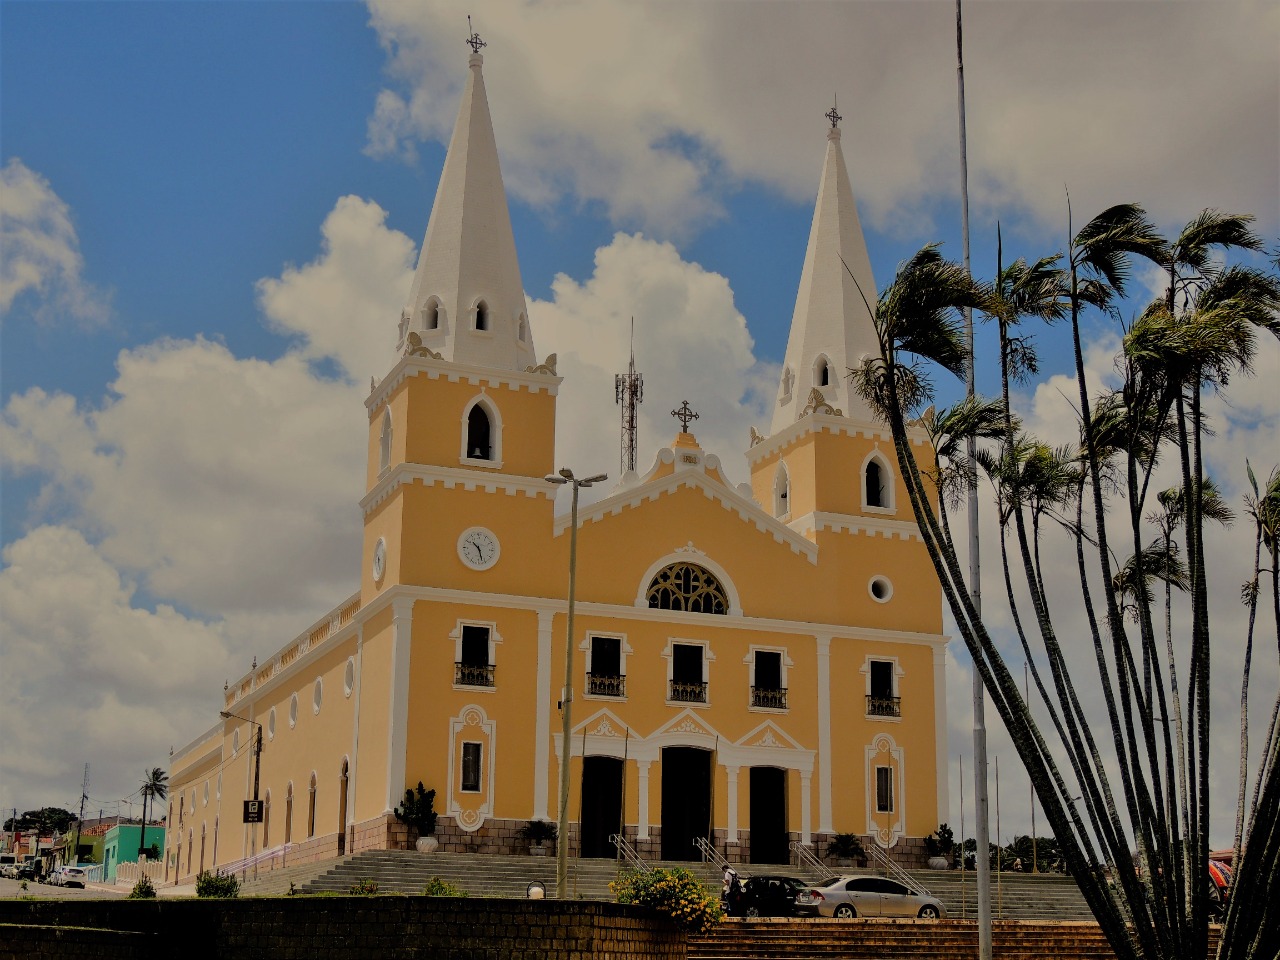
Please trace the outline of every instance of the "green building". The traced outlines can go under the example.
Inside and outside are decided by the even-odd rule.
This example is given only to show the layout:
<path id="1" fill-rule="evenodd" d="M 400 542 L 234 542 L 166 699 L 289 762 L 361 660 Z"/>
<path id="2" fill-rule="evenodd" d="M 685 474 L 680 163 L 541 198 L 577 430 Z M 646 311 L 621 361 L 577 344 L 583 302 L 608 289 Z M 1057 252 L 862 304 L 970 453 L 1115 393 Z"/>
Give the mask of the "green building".
<path id="1" fill-rule="evenodd" d="M 137 862 L 140 842 L 143 841 L 142 826 L 138 824 L 120 823 L 110 828 L 105 834 L 103 847 L 104 881 L 109 884 L 115 882 L 117 864 L 123 862 Z M 163 825 L 151 824 L 146 826 L 145 842 L 148 848 L 154 843 L 162 850 L 164 846 L 165 829 Z"/>

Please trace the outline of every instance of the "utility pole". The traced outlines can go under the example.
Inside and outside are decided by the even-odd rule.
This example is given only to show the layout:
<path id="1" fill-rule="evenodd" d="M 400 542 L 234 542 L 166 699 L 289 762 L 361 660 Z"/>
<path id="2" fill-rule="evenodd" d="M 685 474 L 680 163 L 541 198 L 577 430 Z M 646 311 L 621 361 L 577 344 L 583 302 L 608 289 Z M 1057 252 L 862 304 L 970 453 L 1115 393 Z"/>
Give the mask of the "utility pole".
<path id="1" fill-rule="evenodd" d="M 84 807 L 87 800 L 87 790 L 89 782 L 89 763 L 86 762 L 85 766 L 77 825 L 75 844 L 72 854 L 72 863 L 78 863 L 78 851 L 80 842 L 84 811 Z"/>
<path id="2" fill-rule="evenodd" d="M 975 832 L 978 849 L 976 858 L 979 943 L 979 960 L 992 960 L 991 899 L 989 855 L 989 804 L 987 792 L 987 745 L 984 692 L 981 678 L 975 665 L 973 676 L 973 730 L 975 778 Z M 961 0 L 956 0 L 957 74 L 961 170 L 963 260 L 966 273 L 971 275 L 970 263 L 968 184 Z M 968 491 L 967 510 L 970 558 L 969 587 L 975 611 L 981 616 L 981 596 L 977 496 L 975 488 Z M 972 310 L 967 308 L 965 312 L 966 341 L 969 351 L 966 367 L 966 395 L 971 401 L 975 393 L 974 337 Z M 967 440 L 967 455 L 972 463 L 975 457 L 976 447 L 974 437 Z"/>

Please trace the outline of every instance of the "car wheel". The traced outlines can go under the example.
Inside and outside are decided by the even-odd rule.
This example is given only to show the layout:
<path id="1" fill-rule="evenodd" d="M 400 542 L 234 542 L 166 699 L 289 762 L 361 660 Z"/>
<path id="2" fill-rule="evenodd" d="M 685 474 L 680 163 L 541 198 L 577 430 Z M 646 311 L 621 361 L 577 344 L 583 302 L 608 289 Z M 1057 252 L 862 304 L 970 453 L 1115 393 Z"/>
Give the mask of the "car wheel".
<path id="1" fill-rule="evenodd" d="M 918 917 L 922 919 L 938 919 L 939 913 L 938 908 L 931 904 L 926 904 L 919 910 Z"/>
<path id="2" fill-rule="evenodd" d="M 857 915 L 855 910 L 850 904 L 840 904 L 835 908 L 834 915 L 837 918 L 853 918 Z"/>

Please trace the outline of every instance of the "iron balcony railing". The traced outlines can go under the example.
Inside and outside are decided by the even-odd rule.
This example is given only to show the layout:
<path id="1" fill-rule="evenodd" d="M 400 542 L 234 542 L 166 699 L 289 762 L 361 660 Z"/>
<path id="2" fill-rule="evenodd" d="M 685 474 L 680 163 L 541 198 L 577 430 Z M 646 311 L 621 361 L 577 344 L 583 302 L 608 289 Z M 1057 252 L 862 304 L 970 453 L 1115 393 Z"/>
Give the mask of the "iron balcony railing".
<path id="1" fill-rule="evenodd" d="M 486 664 L 482 665 L 473 665 L 460 662 L 455 662 L 455 684 L 461 686 L 484 687 L 494 687 L 494 666 Z"/>
<path id="2" fill-rule="evenodd" d="M 872 695 L 866 695 L 866 712 L 868 716 L 901 717 L 901 697 L 880 697 Z"/>
<path id="3" fill-rule="evenodd" d="M 587 694 L 596 696 L 619 697 L 625 696 L 625 688 L 626 676 L 588 673 L 587 678 Z"/>
<path id="4" fill-rule="evenodd" d="M 705 703 L 707 699 L 707 681 L 691 682 L 683 682 L 671 680 L 670 685 L 670 700 L 674 702 L 682 702 Z"/>
<path id="5" fill-rule="evenodd" d="M 780 709 L 787 709 L 787 688 L 768 688 L 751 686 L 751 706 L 758 707 Z"/>

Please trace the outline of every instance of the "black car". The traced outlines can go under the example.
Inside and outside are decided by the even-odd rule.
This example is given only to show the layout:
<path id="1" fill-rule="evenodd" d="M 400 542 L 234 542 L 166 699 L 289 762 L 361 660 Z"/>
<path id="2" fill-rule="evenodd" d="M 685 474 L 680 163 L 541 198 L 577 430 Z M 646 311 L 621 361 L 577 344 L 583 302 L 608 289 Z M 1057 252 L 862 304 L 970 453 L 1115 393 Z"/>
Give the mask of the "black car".
<path id="1" fill-rule="evenodd" d="M 765 917 L 769 916 L 788 917 L 797 915 L 795 901 L 798 892 L 808 889 L 809 884 L 798 878 L 780 875 L 755 875 L 745 880 L 739 913 L 748 917 Z"/>

